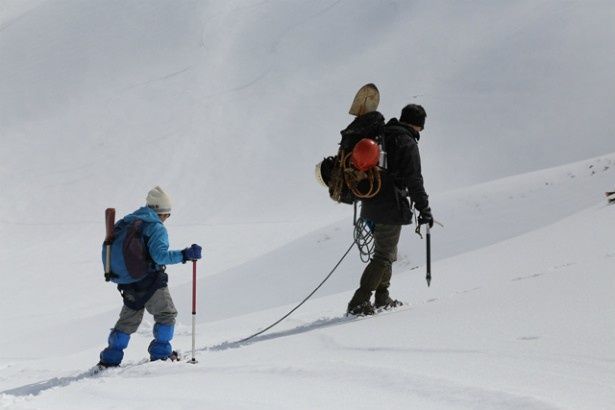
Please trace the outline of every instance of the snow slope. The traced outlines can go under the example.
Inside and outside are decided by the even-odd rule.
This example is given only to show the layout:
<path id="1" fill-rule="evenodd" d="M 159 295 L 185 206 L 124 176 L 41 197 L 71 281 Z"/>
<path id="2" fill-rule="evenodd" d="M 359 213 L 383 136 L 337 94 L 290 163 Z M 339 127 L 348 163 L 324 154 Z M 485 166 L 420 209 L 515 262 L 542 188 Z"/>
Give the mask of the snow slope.
<path id="1" fill-rule="evenodd" d="M 615 377 L 615 335 L 612 328 L 615 261 L 615 206 L 608 206 L 597 194 L 593 199 L 581 187 L 593 186 L 595 193 L 612 182 L 615 154 L 599 159 L 499 181 L 448 195 L 448 202 L 480 204 L 484 221 L 500 219 L 503 214 L 523 222 L 516 198 L 532 199 L 533 216 L 525 222 L 527 231 L 454 255 L 447 227 L 434 233 L 434 281 L 429 289 L 423 280 L 424 268 L 408 269 L 420 256 L 402 251 L 402 260 L 395 265 L 392 292 L 410 304 L 408 308 L 357 321 L 344 320 L 341 314 L 359 275 L 355 261 L 346 261 L 331 282 L 296 314 L 266 334 L 244 344 L 236 342 L 281 316 L 323 275 L 321 258 L 329 267 L 348 234 L 341 223 L 301 239 L 234 270 L 203 279 L 197 334 L 199 364 L 146 363 L 87 378 L 84 373 L 103 344 L 106 326 L 114 321 L 114 311 L 80 320 L 76 311 L 72 315 L 78 326 L 42 329 L 2 347 L 5 354 L 0 385 L 0 405 L 10 409 L 32 408 L 59 409 L 82 408 L 102 409 L 119 407 L 144 408 L 159 405 L 172 408 L 371 408 L 382 404 L 389 408 L 458 409 L 606 409 L 615 405 L 612 387 Z M 147 321 L 132 339 L 125 362 L 140 363 L 149 342 L 152 323 Z M 190 348 L 190 322 L 184 314 L 178 325 L 175 346 L 185 351 Z M 189 310 L 188 289 L 181 286 L 171 289 L 185 314 Z M 574 204 L 557 216 L 552 213 L 551 200 Z M 294 259 L 295 271 L 280 269 L 279 256 Z M 228 303 L 208 304 L 208 297 L 225 294 Z M 473 220 L 471 212 L 458 213 L 463 223 Z M 300 277 L 309 273 L 305 266 L 313 268 L 310 280 Z M 497 207 L 488 206 L 505 193 Z M 284 282 L 281 272 L 293 278 Z M 598 167 L 606 172 L 591 174 Z"/>
<path id="2" fill-rule="evenodd" d="M 615 407 L 613 330 L 614 206 L 606 207 L 601 193 L 615 189 L 613 43 L 615 7 L 608 2 L 574 3 L 522 1 L 508 4 L 370 1 L 263 2 L 259 0 L 145 2 L 0 0 L 0 249 L 2 329 L 0 333 L 0 409 L 132 408 L 367 408 L 602 409 Z M 279 318 L 301 300 L 336 263 L 351 241 L 351 208 L 332 203 L 313 179 L 313 164 L 336 149 L 337 133 L 351 119 L 345 112 L 357 86 L 373 81 L 382 89 L 382 112 L 391 118 L 410 100 L 425 104 L 430 114 L 421 141 L 424 173 L 436 218 L 445 226 L 433 230 L 433 287 L 424 286 L 424 242 L 405 228 L 391 291 L 411 307 L 375 318 L 349 322 L 340 317 L 364 267 L 354 250 L 316 296 L 292 317 L 250 344 L 235 343 Z M 160 183 L 174 198 L 174 212 L 167 224 L 173 249 L 195 242 L 205 245 L 205 260 L 198 264 L 197 364 L 142 363 L 154 324 L 147 317 L 126 352 L 127 367 L 93 378 L 86 371 L 95 362 L 121 306 L 116 290 L 103 282 L 99 257 L 104 208 L 114 206 L 121 216 L 141 205 L 148 190 Z M 186 352 L 190 346 L 190 266 L 170 266 L 172 293 L 180 312 L 174 346 Z"/>

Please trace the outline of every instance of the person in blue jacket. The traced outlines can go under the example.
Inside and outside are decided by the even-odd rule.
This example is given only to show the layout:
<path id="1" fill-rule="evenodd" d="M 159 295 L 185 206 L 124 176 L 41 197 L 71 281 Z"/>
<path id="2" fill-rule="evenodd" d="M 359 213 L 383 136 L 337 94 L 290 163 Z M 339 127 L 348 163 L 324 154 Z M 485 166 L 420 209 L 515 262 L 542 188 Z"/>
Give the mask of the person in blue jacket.
<path id="1" fill-rule="evenodd" d="M 167 286 L 168 276 L 165 270 L 166 265 L 176 264 L 201 258 L 201 246 L 194 244 L 182 250 L 169 250 L 168 233 L 163 224 L 171 215 L 171 200 L 167 193 L 157 186 L 148 192 L 145 206 L 124 217 L 125 222 L 131 222 L 138 218 L 144 222 L 143 233 L 152 262 L 150 269 L 143 279 L 133 283 L 117 285 L 124 301 L 119 319 L 110 333 L 107 346 L 100 354 L 99 368 L 117 367 L 121 362 L 131 334 L 137 331 L 146 309 L 154 318 L 153 339 L 148 348 L 151 360 L 177 359 L 170 343 L 173 337 L 175 320 L 177 312 Z"/>

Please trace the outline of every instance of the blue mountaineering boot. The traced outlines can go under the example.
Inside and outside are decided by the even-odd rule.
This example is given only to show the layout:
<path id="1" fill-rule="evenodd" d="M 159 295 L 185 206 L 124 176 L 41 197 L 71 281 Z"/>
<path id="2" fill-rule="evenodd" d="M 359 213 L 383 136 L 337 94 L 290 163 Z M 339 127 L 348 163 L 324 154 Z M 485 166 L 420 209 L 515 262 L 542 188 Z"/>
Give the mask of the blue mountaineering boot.
<path id="1" fill-rule="evenodd" d="M 124 354 L 123 350 L 126 348 L 130 339 L 130 335 L 113 328 L 108 338 L 108 347 L 103 350 L 100 354 L 100 361 L 97 365 L 102 368 L 113 367 L 119 366 L 123 358 Z"/>
<path id="2" fill-rule="evenodd" d="M 154 361 L 157 360 L 165 360 L 170 357 L 173 352 L 170 341 L 173 337 L 174 329 L 174 325 L 163 324 L 161 323 L 156 323 L 153 328 L 154 340 L 150 344 L 148 350 L 150 354 L 150 360 Z"/>

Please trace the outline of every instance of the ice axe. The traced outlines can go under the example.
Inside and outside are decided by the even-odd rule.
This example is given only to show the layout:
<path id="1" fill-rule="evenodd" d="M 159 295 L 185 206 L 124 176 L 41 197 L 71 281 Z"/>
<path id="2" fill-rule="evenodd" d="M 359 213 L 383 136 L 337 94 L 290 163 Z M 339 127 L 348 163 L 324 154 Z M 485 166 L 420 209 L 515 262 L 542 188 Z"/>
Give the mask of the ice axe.
<path id="1" fill-rule="evenodd" d="M 426 279 L 428 287 L 430 287 L 431 279 L 431 235 L 430 230 L 431 228 L 429 223 L 425 224 L 426 228 Z M 422 238 L 420 231 L 420 225 L 417 225 L 415 232 Z M 439 222 L 434 220 L 433 223 L 443 227 L 444 225 Z"/>
<path id="2" fill-rule="evenodd" d="M 426 279 L 428 287 L 430 287 L 431 279 L 431 244 L 430 223 L 426 224 Z"/>

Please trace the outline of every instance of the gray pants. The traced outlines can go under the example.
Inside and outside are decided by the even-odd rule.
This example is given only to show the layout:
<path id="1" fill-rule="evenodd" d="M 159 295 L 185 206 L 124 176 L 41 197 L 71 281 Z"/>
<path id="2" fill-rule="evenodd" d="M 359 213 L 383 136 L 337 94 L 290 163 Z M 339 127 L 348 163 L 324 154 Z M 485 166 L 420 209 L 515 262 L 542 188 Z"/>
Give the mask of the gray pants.
<path id="1" fill-rule="evenodd" d="M 392 225 L 376 224 L 373 232 L 375 244 L 374 256 L 365 269 L 360 280 L 360 287 L 355 293 L 348 306 L 356 306 L 370 300 L 373 291 L 375 291 L 376 304 L 383 304 L 389 297 L 389 289 L 392 272 L 392 263 L 397 260 L 397 246 L 399 241 L 402 225 Z"/>
<path id="2" fill-rule="evenodd" d="M 119 319 L 115 325 L 115 329 L 128 334 L 136 332 L 143 318 L 144 312 L 146 310 L 153 315 L 155 322 L 168 325 L 174 325 L 177 312 L 167 286 L 163 288 L 158 289 L 146 303 L 144 309 L 138 310 L 134 310 L 129 308 L 124 305 L 121 310 Z"/>

